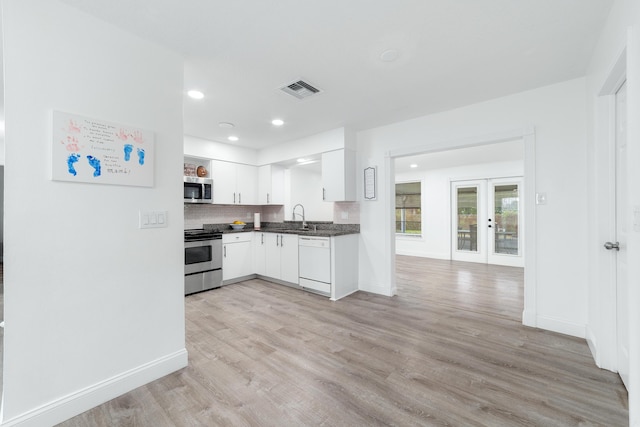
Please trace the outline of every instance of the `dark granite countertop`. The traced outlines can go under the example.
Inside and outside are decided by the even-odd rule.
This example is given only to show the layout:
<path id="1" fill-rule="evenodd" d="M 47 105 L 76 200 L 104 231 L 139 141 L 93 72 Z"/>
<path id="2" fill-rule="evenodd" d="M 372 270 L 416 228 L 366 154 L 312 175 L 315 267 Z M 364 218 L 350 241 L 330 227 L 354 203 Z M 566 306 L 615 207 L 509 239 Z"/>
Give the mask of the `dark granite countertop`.
<path id="1" fill-rule="evenodd" d="M 318 237 L 328 237 L 355 234 L 359 234 L 359 224 L 334 224 L 330 222 L 316 222 L 312 221 L 308 222 L 309 229 L 304 230 L 300 221 L 287 221 L 283 223 L 261 223 L 261 230 L 254 230 L 254 223 L 246 223 L 246 226 L 240 230 L 233 230 L 229 224 L 204 224 L 203 228 L 207 229 L 211 229 L 224 234 L 231 233 L 240 233 L 253 231 L 257 231 L 269 233 L 294 234 Z"/>

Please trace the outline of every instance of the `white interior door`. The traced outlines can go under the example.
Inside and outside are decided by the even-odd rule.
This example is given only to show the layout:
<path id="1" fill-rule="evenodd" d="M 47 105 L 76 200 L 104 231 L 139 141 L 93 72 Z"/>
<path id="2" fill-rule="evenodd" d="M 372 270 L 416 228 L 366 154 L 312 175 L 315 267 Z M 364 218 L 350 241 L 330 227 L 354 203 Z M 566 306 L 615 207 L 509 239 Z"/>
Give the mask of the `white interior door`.
<path id="1" fill-rule="evenodd" d="M 515 178 L 489 179 L 451 182 L 452 216 L 452 260 L 524 267 L 522 229 L 523 231 L 522 186 L 522 177 Z"/>
<path id="2" fill-rule="evenodd" d="M 626 124 L 627 112 L 626 94 L 627 92 L 625 82 L 616 93 L 616 132 L 615 137 L 616 159 L 616 243 L 607 242 L 606 248 L 616 251 L 616 285 L 617 341 L 618 367 L 619 374 L 627 388 L 629 387 L 629 327 L 628 304 L 627 257 L 627 235 L 628 231 L 625 214 L 627 206 L 626 158 L 627 146 Z"/>

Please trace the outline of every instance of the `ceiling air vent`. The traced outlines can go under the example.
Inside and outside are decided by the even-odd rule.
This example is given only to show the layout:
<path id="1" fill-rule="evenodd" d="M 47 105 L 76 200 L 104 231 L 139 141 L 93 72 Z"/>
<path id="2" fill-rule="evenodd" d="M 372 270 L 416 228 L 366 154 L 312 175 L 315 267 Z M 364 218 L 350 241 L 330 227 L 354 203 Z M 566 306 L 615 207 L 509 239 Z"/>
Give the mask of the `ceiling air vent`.
<path id="1" fill-rule="evenodd" d="M 281 90 L 299 99 L 304 99 L 316 94 L 321 91 L 303 80 L 299 80 L 281 88 Z"/>

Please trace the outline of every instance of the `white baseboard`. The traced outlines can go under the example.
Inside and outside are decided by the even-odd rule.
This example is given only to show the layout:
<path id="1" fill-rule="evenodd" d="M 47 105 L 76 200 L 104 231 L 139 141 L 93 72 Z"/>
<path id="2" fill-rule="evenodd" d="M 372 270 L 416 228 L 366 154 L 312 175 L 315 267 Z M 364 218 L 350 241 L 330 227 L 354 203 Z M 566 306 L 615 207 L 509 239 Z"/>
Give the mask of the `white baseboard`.
<path id="1" fill-rule="evenodd" d="M 535 312 L 530 310 L 529 310 L 524 309 L 522 317 L 522 321 L 523 325 L 530 327 L 537 327 L 537 317 Z"/>
<path id="2" fill-rule="evenodd" d="M 434 253 L 423 252 L 419 251 L 403 250 L 396 248 L 396 255 L 408 256 L 412 256 L 425 258 L 445 260 L 450 260 L 451 258 L 450 254 Z"/>
<path id="3" fill-rule="evenodd" d="M 560 333 L 584 339 L 586 334 L 586 325 L 573 323 L 560 319 L 550 317 L 538 316 L 536 322 L 538 328 Z"/>
<path id="4" fill-rule="evenodd" d="M 377 294 L 385 296 L 391 296 L 395 295 L 395 289 L 391 289 L 387 286 L 382 285 L 378 285 L 367 283 L 363 284 L 361 283 L 358 290 Z"/>
<path id="5" fill-rule="evenodd" d="M 39 427 L 57 424 L 143 385 L 183 368 L 188 365 L 188 355 L 185 348 L 174 353 L 155 360 L 86 388 L 73 393 L 13 418 L 2 422 L 1 426 Z"/>
<path id="6" fill-rule="evenodd" d="M 590 350 L 595 363 L 599 368 L 602 368 L 598 353 L 597 340 L 594 333 L 593 333 L 592 329 L 587 326 L 585 335 L 588 346 Z"/>

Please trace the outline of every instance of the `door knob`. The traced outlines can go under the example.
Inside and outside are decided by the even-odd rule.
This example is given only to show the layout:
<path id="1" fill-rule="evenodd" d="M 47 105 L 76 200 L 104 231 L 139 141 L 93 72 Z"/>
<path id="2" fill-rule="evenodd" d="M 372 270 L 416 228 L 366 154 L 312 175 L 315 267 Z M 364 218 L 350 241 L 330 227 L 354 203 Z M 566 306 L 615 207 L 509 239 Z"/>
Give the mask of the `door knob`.
<path id="1" fill-rule="evenodd" d="M 613 242 L 606 242 L 604 245 L 604 246 L 607 250 L 611 250 L 615 249 L 616 251 L 620 251 L 619 242 L 611 243 Z"/>

